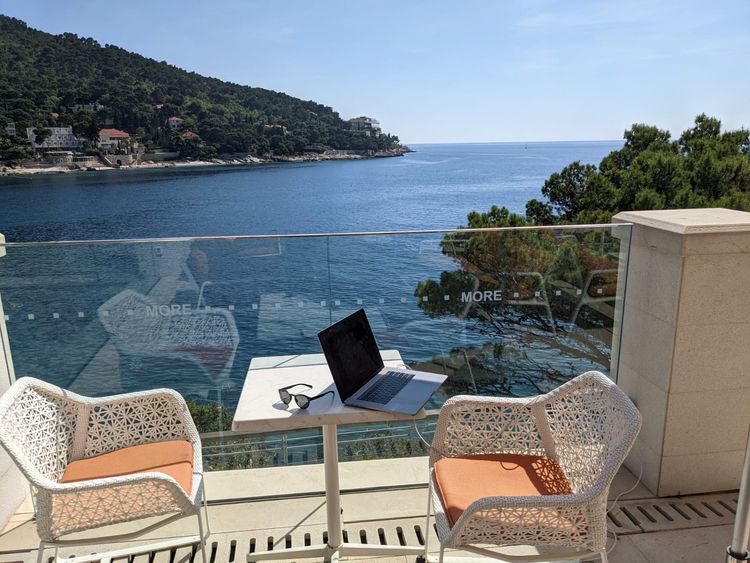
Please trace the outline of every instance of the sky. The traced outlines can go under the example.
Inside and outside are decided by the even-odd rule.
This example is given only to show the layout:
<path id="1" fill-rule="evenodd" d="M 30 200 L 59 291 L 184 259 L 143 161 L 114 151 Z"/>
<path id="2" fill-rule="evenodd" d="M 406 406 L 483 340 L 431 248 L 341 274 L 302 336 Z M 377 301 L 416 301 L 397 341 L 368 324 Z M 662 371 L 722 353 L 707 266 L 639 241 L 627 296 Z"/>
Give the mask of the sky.
<path id="1" fill-rule="evenodd" d="M 676 136 L 691 125 L 695 116 L 703 112 L 721 119 L 726 129 L 750 127 L 750 0 L 689 0 L 615 1 L 543 0 L 509 1 L 437 0 L 281 1 L 227 0 L 219 1 L 169 0 L 108 3 L 91 0 L 0 0 L 0 13 L 22 19 L 32 27 L 51 33 L 71 32 L 223 80 L 271 89 L 332 106 L 344 118 L 365 115 L 379 119 L 383 128 L 408 143 L 582 140 L 617 140 L 632 123 L 648 123 L 671 131 Z"/>

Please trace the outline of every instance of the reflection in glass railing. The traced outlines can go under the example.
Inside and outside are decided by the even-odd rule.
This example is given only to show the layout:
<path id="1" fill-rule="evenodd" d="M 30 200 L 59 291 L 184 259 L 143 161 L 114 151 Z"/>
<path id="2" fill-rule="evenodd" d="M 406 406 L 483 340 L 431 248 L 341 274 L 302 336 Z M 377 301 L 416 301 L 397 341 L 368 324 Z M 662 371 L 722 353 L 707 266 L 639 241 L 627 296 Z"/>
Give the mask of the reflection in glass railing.
<path id="1" fill-rule="evenodd" d="M 629 225 L 530 229 L 495 229 L 388 234 L 252 237 L 60 243 L 8 243 L 0 260 L 0 328 L 5 332 L 17 377 L 32 375 L 85 395 L 104 395 L 168 386 L 184 394 L 204 438 L 206 463 L 210 470 L 320 461 L 322 449 L 319 429 L 276 435 L 248 436 L 230 432 L 231 420 L 251 358 L 320 352 L 317 331 L 364 306 L 381 349 L 397 349 L 407 364 L 416 369 L 444 373 L 450 376 L 427 407 L 437 409 L 449 397 L 459 393 L 522 396 L 546 391 L 584 371 L 595 369 L 614 375 L 629 238 Z M 425 449 L 411 426 L 400 424 L 341 429 L 340 459 L 425 455 Z"/>

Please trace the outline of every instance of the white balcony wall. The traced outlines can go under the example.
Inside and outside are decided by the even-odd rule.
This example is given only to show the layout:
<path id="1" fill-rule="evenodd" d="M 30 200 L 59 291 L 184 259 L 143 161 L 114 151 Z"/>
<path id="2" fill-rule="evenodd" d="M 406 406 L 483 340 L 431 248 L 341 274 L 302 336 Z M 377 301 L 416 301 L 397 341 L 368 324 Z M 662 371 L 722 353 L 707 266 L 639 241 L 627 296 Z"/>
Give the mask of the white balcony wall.
<path id="1" fill-rule="evenodd" d="M 750 416 L 750 301 L 747 290 L 750 279 L 750 213 L 721 209 L 620 212 L 614 220 L 633 224 L 617 384 L 635 401 L 643 416 L 643 429 L 626 465 L 637 475 L 642 470 L 645 485 L 660 497 L 738 489 Z"/>
<path id="2" fill-rule="evenodd" d="M 0 531 L 5 526 L 16 509 L 21 503 L 29 491 L 28 483 L 3 448 L 0 447 Z M 6 391 L 15 379 L 5 323 L 5 316 L 2 306 L 2 295 L 0 295 L 0 396 Z M 0 246 L 0 260 L 5 254 L 5 248 Z M 0 233 L 0 245 L 5 243 L 5 237 Z"/>

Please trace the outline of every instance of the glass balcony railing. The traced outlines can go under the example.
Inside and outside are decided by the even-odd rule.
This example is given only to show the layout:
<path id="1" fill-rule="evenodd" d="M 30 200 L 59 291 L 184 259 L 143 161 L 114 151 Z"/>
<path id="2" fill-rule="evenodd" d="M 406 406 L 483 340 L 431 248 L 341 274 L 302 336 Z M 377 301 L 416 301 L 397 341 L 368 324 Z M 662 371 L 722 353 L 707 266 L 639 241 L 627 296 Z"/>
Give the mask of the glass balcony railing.
<path id="1" fill-rule="evenodd" d="M 322 459 L 321 429 L 262 435 L 246 435 L 230 432 L 232 416 L 252 357 L 320 353 L 317 332 L 359 308 L 365 308 L 380 348 L 398 351 L 409 366 L 450 376 L 428 405 L 433 411 L 454 394 L 520 396 L 547 391 L 579 373 L 595 368 L 616 377 L 618 338 L 630 233 L 629 224 L 556 228 L 493 229 L 371 234 L 262 236 L 122 241 L 10 243 L 0 246 L 0 323 L 16 377 L 31 375 L 85 395 L 97 396 L 171 386 L 184 395 L 203 438 L 206 467 L 213 470 L 316 462 Z M 339 446 L 341 460 L 423 455 L 427 452 L 410 423 L 340 427 Z M 435 417 L 419 422 L 422 433 L 429 436 Z"/>

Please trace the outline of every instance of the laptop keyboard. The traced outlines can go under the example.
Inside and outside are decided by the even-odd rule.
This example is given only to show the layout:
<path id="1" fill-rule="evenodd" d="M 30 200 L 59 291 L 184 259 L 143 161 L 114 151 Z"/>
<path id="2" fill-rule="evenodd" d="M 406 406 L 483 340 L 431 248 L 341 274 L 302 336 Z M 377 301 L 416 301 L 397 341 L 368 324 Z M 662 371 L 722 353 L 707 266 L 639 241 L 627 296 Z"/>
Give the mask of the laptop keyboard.
<path id="1" fill-rule="evenodd" d="M 382 378 L 366 392 L 359 397 L 358 400 L 381 404 L 386 404 L 415 376 L 412 374 L 400 372 L 389 371 L 384 373 Z"/>

